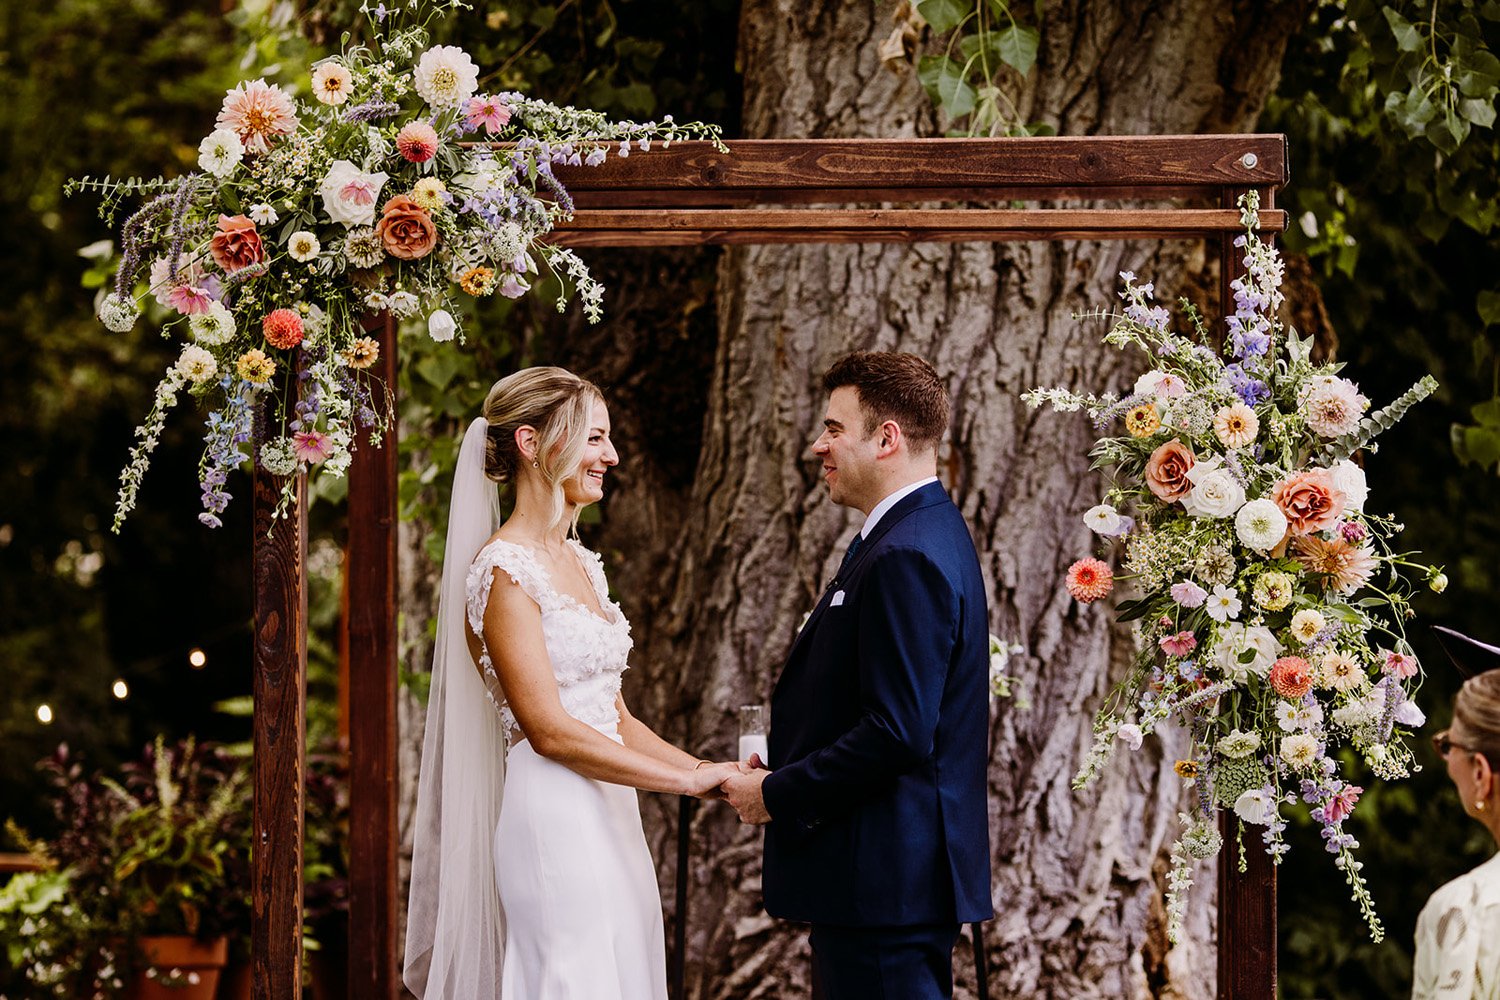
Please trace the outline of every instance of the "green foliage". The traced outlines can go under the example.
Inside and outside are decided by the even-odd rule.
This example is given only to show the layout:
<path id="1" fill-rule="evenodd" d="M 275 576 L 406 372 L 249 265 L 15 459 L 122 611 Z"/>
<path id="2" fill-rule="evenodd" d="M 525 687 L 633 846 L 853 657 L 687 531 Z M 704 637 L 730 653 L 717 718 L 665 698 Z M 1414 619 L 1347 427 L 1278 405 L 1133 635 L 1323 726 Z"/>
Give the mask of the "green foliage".
<path id="1" fill-rule="evenodd" d="M 985 136 L 1051 134 L 1049 126 L 1023 123 L 1012 97 L 1036 62 L 1041 35 L 1037 27 L 1018 23 L 1007 0 L 916 0 L 915 9 L 935 34 L 948 36 L 943 53 L 922 55 L 917 62 L 918 77 L 934 104 L 942 110 L 950 124 L 949 135 Z M 1037 19 L 1041 19 L 1041 5 L 1037 4 Z"/>

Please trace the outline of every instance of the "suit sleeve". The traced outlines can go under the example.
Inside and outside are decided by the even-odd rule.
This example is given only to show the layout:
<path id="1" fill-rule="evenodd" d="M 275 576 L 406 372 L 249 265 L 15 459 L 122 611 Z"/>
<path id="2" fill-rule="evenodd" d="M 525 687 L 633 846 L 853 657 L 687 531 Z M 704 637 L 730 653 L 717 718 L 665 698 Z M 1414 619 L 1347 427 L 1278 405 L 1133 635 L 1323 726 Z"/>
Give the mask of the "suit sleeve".
<path id="1" fill-rule="evenodd" d="M 806 829 L 858 805 L 931 757 L 948 667 L 959 632 L 960 606 L 958 591 L 931 557 L 918 549 L 896 549 L 879 553 L 865 571 L 856 605 L 859 648 L 858 655 L 860 717 L 856 723 L 829 746 L 772 772 L 761 789 L 772 820 L 787 820 Z"/>

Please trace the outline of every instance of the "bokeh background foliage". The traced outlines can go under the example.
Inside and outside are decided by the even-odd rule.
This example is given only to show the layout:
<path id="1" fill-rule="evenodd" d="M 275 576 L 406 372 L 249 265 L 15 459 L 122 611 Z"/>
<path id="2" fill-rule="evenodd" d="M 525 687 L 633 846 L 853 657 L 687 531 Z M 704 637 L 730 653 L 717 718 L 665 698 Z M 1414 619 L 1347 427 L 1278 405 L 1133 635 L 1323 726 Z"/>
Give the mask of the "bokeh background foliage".
<path id="1" fill-rule="evenodd" d="M 249 530 L 244 481 L 220 531 L 199 527 L 193 485 L 202 424 L 186 407 L 172 417 L 137 510 L 119 537 L 105 531 L 129 437 L 173 351 L 146 322 L 127 335 L 110 334 L 93 318 L 90 299 L 108 271 L 110 234 L 89 198 L 62 198 L 67 177 L 187 172 L 227 86 L 260 73 L 305 92 L 306 69 L 353 24 L 354 3 L 172 0 L 62 0 L 5 4 L 0 17 L 0 133 L 4 138 L 0 204 L 11 227 L 0 282 L 0 430 L 9 459 L 0 466 L 0 663 L 8 695 L 0 704 L 0 799 L 5 814 L 45 834 L 36 761 L 63 739 L 100 767 L 131 755 L 157 731 L 233 741 L 248 736 L 243 699 L 249 688 Z M 1418 600 L 1423 617 L 1500 641 L 1492 610 L 1500 543 L 1495 467 L 1500 455 L 1497 352 L 1496 139 L 1492 129 L 1498 4 L 1468 2 L 1431 6 L 1357 1 L 1320 4 L 1289 50 L 1260 128 L 1290 134 L 1293 183 L 1282 196 L 1295 221 L 1284 242 L 1305 280 L 1296 292 L 1297 323 L 1335 349 L 1371 399 L 1386 400 L 1407 387 L 1415 370 L 1433 370 L 1443 387 L 1438 397 L 1382 440 L 1371 503 L 1404 519 L 1410 545 L 1449 567 L 1450 591 Z M 665 113 L 717 122 L 738 134 L 737 0 L 576 2 L 482 5 L 442 26 L 486 71 L 486 89 L 515 89 L 636 119 Z M 1411 929 L 1427 892 L 1488 854 L 1482 830 L 1464 819 L 1438 762 L 1425 752 L 1426 769 L 1409 782 L 1367 791 L 1353 824 L 1390 937 L 1373 946 L 1358 931 L 1341 881 L 1322 855 L 1314 826 L 1302 826 L 1282 877 L 1282 994 L 1288 997 L 1396 996 L 1409 982 Z M 438 550 L 456 434 L 498 372 L 549 360 L 611 334 L 550 313 L 545 293 L 521 303 L 489 302 L 472 317 L 464 349 L 440 348 L 413 331 L 402 340 L 402 514 L 431 527 L 427 542 Z M 313 738 L 334 736 L 343 500 L 338 486 L 324 488 L 313 510 Z M 701 374 L 713 358 L 714 253 L 671 257 L 678 296 L 637 318 L 654 330 L 656 361 Z M 690 482 L 697 448 L 693 393 L 662 402 L 661 426 L 633 429 L 633 446 L 679 458 L 667 473 Z M 662 263 L 623 252 L 586 255 L 611 289 L 606 309 L 631 309 Z M 1424 634 L 1416 641 L 1430 673 L 1420 701 L 1437 724 L 1445 720 L 1456 677 Z M 1043 3 L 1007 8 L 1003 29 L 1028 38 L 1057 14 Z M 1458 68 L 1446 90 L 1430 74 L 1445 62 Z M 613 392 L 645 391 L 622 371 Z M 189 666 L 189 650 L 204 650 L 204 668 Z M 110 693 L 116 678 L 129 684 L 125 700 Z M 40 723 L 35 708 L 46 702 L 55 721 Z"/>

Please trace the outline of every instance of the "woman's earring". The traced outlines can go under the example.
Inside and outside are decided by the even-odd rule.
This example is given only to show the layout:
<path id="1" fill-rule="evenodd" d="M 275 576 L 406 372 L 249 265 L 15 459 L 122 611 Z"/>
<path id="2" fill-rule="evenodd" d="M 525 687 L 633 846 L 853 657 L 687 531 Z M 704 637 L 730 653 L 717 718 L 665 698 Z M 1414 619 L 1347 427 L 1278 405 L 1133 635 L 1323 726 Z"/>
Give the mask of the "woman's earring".
<path id="1" fill-rule="evenodd" d="M 539 460 L 533 460 L 532 464 L 534 468 L 539 468 Z"/>
<path id="2" fill-rule="evenodd" d="M 1475 807 L 1476 811 L 1481 812 L 1485 812 L 1487 809 L 1487 799 L 1482 797 L 1477 799 L 1476 798 Z"/>

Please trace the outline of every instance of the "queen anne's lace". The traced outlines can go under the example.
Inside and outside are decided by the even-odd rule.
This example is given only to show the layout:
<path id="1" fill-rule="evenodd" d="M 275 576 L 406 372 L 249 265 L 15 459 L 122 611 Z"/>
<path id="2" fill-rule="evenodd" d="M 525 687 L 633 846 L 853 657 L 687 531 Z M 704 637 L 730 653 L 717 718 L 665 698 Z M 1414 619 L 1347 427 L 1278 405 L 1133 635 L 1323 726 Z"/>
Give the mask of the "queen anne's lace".
<path id="1" fill-rule="evenodd" d="M 618 606 L 609 599 L 601 557 L 575 542 L 568 542 L 581 559 L 605 618 L 570 596 L 557 590 L 531 548 L 497 538 L 481 550 L 470 567 L 466 588 L 467 621 L 476 634 L 483 636 L 483 619 L 495 570 L 507 574 L 541 609 L 544 639 L 564 711 L 594 728 L 611 729 L 619 723 L 616 701 L 632 643 L 629 624 Z M 513 712 L 497 695 L 501 688 L 488 648 L 481 653 L 480 667 L 486 679 L 487 694 L 499 712 L 509 745 L 518 727 Z"/>

